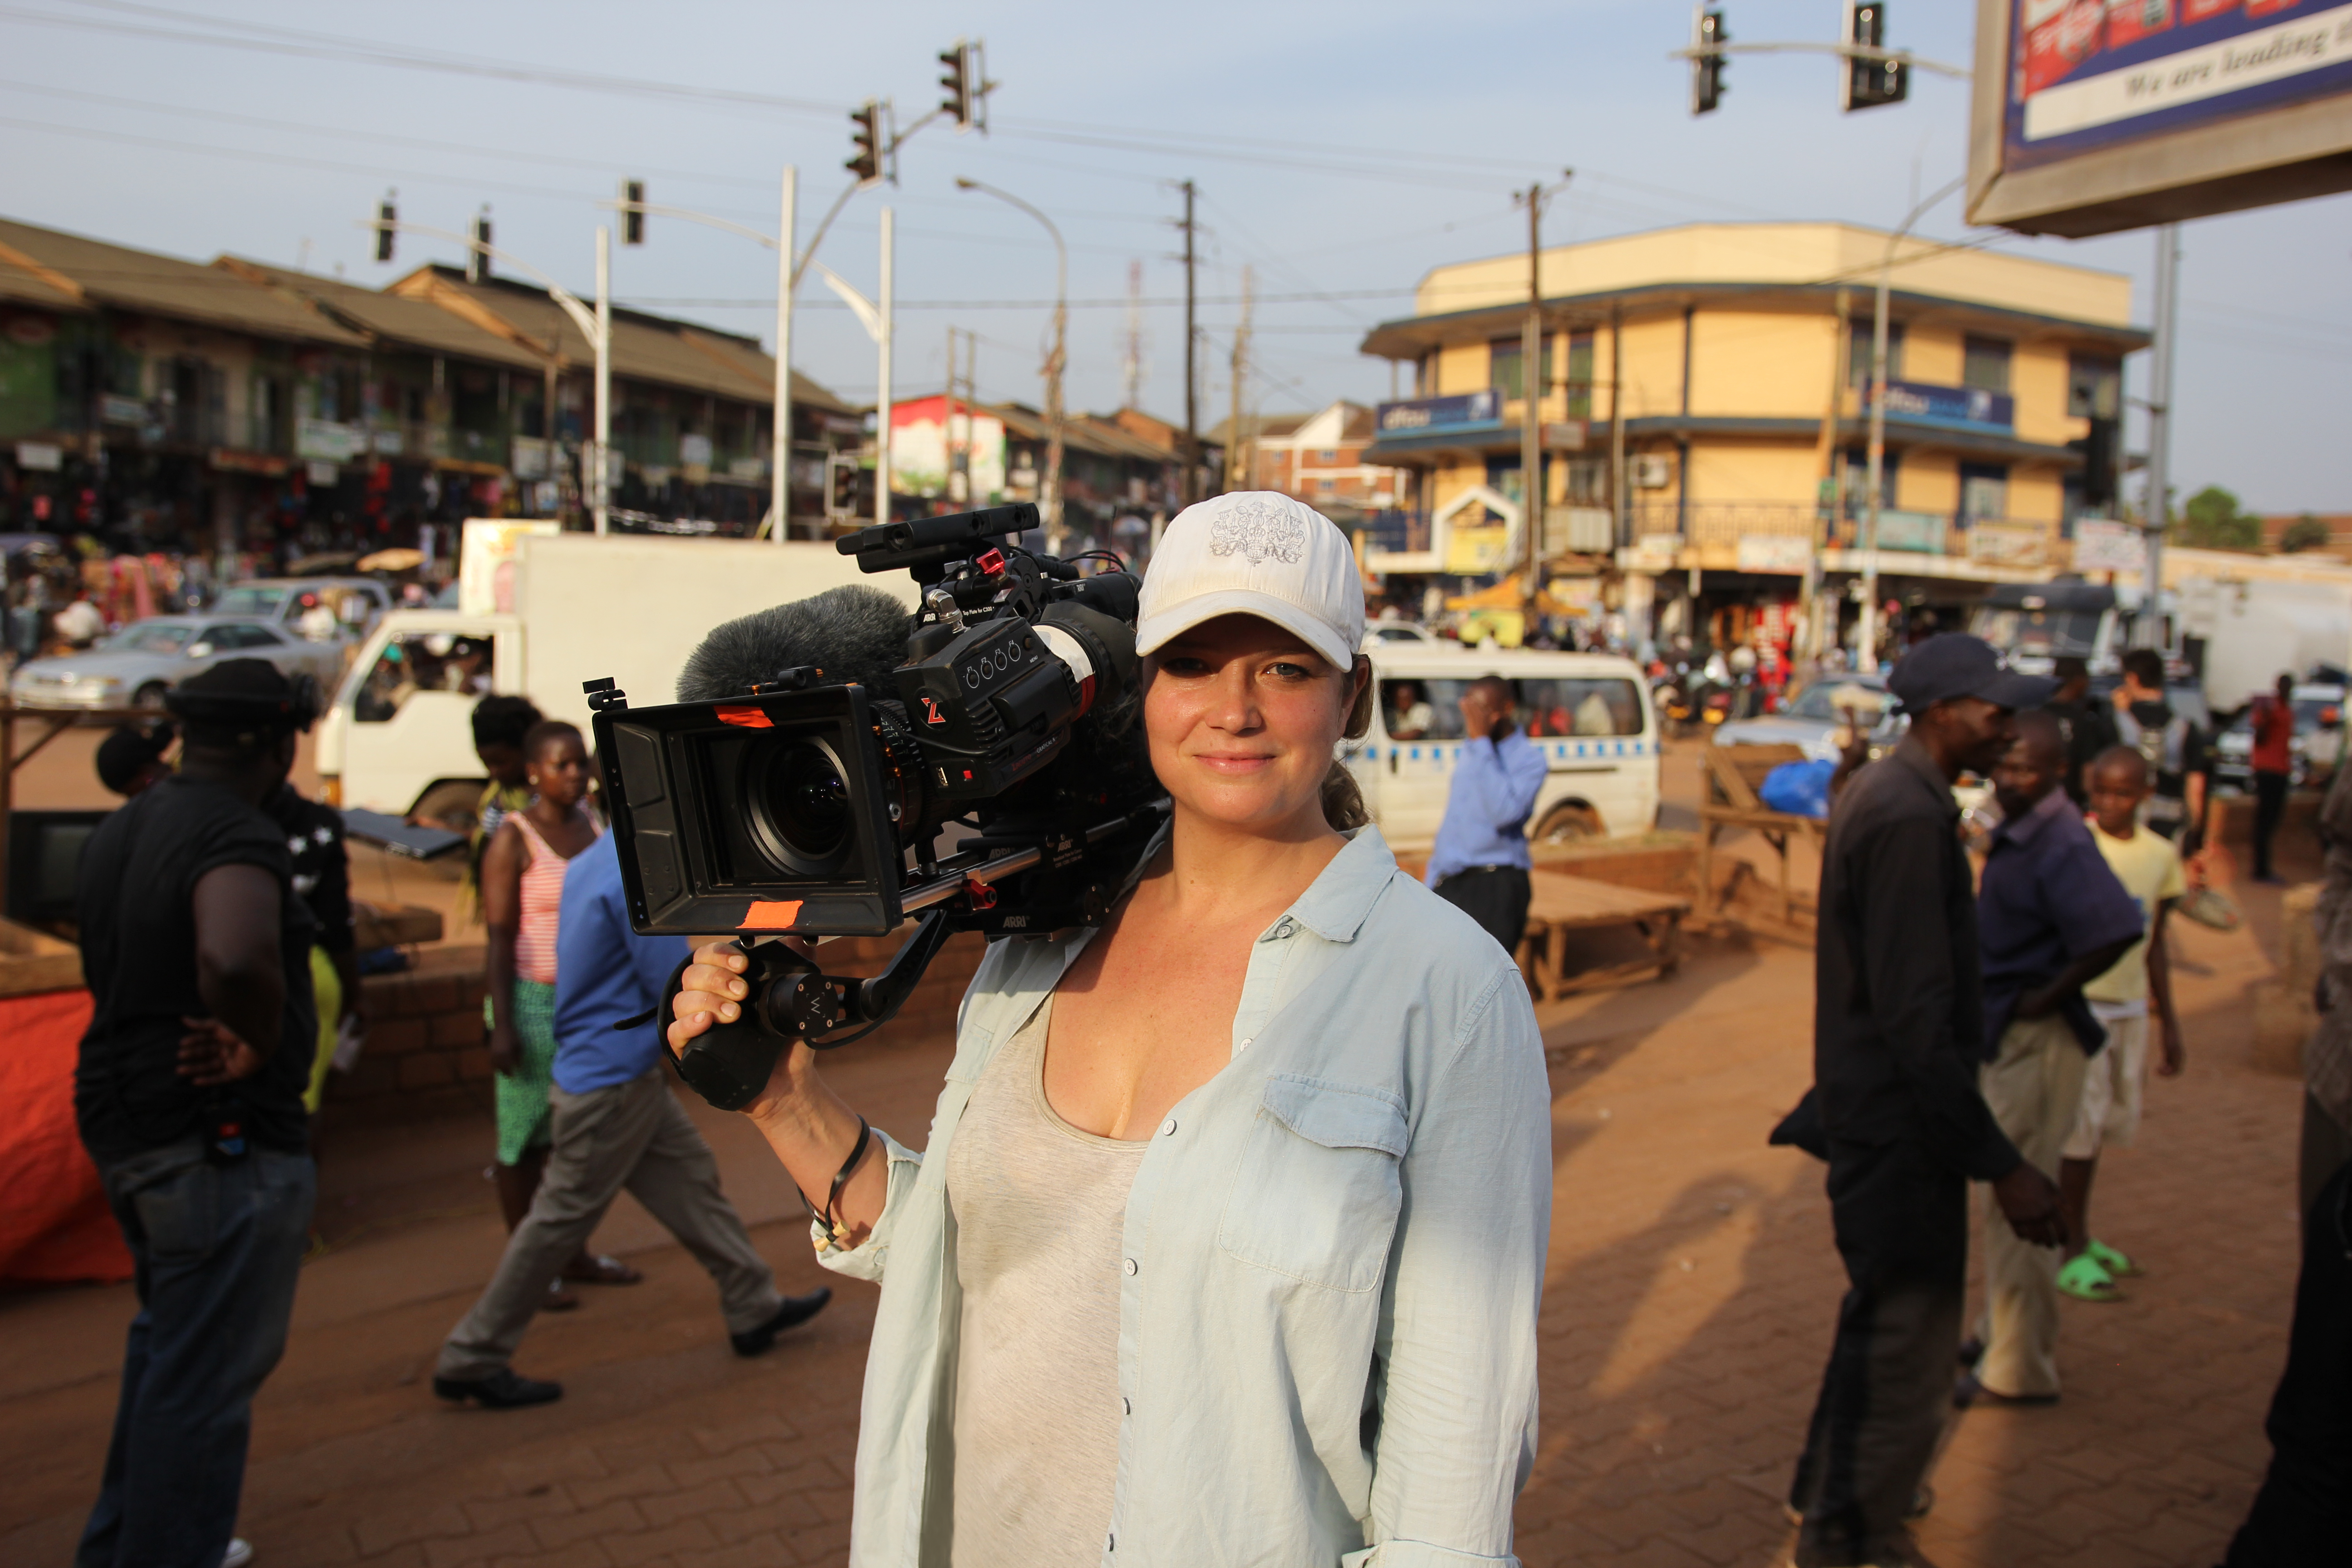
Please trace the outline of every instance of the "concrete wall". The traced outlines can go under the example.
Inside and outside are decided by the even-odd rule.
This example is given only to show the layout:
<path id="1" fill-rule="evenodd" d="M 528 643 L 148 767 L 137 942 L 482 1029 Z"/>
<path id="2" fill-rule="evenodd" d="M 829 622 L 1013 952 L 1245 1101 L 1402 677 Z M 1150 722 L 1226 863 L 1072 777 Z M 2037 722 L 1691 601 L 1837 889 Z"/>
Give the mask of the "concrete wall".
<path id="1" fill-rule="evenodd" d="M 1832 315 L 1701 309 L 1694 316 L 1691 412 L 1696 416 L 1821 418 L 1827 406 L 1832 385 L 1836 322 Z"/>

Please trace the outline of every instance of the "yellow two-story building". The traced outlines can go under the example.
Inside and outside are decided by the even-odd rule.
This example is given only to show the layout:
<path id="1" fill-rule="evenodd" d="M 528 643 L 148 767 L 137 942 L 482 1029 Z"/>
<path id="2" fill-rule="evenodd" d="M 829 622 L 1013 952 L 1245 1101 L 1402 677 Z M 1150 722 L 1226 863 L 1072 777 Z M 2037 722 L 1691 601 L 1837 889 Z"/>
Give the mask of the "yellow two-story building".
<path id="1" fill-rule="evenodd" d="M 1892 597 L 1964 599 L 1990 580 L 2046 577 L 2067 564 L 2074 521 L 2112 513 L 2123 357 L 2149 341 L 2130 321 L 2130 279 L 2121 274 L 1906 237 L 1839 223 L 1698 224 L 1541 250 L 1536 267 L 1543 353 L 1532 379 L 1525 363 L 1531 261 L 1525 252 L 1435 268 L 1419 285 L 1413 315 L 1376 327 L 1362 351 L 1413 366 L 1415 396 L 1378 409 L 1379 438 L 1363 458 L 1411 473 L 1411 502 L 1367 552 L 1367 566 L 1404 581 L 1487 576 L 1524 565 L 1522 442 L 1531 378 L 1544 461 L 1535 546 L 1547 577 L 1624 574 L 1627 597 L 1647 602 L 1650 578 L 1671 573 L 1689 595 L 1719 604 L 1795 599 L 1802 583 L 1855 577 L 1874 559 Z M 1866 459 L 1875 288 L 1891 253 L 1887 388 L 1874 552 L 1868 545 Z"/>

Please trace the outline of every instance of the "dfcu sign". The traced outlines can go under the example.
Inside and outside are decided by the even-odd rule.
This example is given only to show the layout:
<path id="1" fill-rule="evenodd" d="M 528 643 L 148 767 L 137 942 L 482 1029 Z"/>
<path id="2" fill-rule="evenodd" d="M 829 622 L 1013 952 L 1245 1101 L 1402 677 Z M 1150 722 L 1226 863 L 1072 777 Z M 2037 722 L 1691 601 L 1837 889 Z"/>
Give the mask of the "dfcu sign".
<path id="1" fill-rule="evenodd" d="M 1886 384 L 1885 414 L 1891 419 L 1965 430 L 2009 432 L 2014 425 L 2014 402 L 2012 396 L 1971 387 L 1890 381 Z M 1864 388 L 1866 407 L 1869 389 Z"/>
<path id="2" fill-rule="evenodd" d="M 1489 388 L 1470 394 L 1383 403 L 1377 406 L 1378 430 L 1383 439 L 1491 430 L 1501 427 L 1501 395 L 1496 389 Z"/>

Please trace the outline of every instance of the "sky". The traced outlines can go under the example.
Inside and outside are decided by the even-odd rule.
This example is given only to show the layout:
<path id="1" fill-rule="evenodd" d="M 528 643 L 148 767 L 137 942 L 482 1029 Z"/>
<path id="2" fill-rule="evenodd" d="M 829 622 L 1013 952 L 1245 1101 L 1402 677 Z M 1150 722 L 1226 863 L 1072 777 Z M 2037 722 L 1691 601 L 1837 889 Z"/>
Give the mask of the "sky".
<path id="1" fill-rule="evenodd" d="M 816 257 L 869 296 L 877 289 L 878 212 L 895 209 L 898 327 L 894 384 L 901 396 L 940 387 L 950 327 L 976 332 L 979 395 L 1039 404 L 1055 258 L 1042 225 L 957 178 L 991 184 L 1046 212 L 1069 246 L 1069 405 L 1106 412 L 1124 400 L 1131 269 L 1139 268 L 1142 405 L 1182 418 L 1181 180 L 1197 186 L 1202 426 L 1230 412 L 1230 345 L 1245 268 L 1257 296 L 1246 406 L 1269 414 L 1391 395 L 1391 367 L 1357 351 L 1367 327 L 1410 312 L 1412 285 L 1432 267 L 1524 247 L 1512 190 L 1575 172 L 1545 219 L 1550 244 L 1704 220 L 1834 219 L 1886 227 L 1965 168 L 1967 86 L 1917 70 L 1908 103 L 1841 115 L 1832 59 L 1801 53 L 1734 58 L 1722 109 L 1695 120 L 1687 110 L 1688 7 L 1673 0 L 1490 0 L 1467 11 L 1387 0 L 1168 6 L 708 0 L 362 4 L 324 0 L 0 0 L 0 216 L 200 260 L 227 252 L 380 285 L 427 259 L 461 260 L 458 245 L 404 234 L 393 265 L 377 265 L 360 223 L 394 187 L 403 220 L 458 232 L 487 203 L 498 245 L 582 294 L 593 288 L 593 233 L 623 177 L 645 179 L 648 199 L 774 233 L 781 168 L 799 168 L 801 243 L 848 184 L 849 110 L 867 97 L 891 99 L 905 128 L 937 103 L 938 54 L 963 37 L 984 39 L 992 93 L 986 135 L 934 122 L 906 140 L 898 182 L 851 196 Z M 2173 482 L 2181 496 L 2218 482 L 2260 511 L 2352 511 L 2352 195 L 2186 225 Z M 773 255 L 746 237 L 656 215 L 643 247 L 614 247 L 616 300 L 773 341 Z M 796 297 L 794 365 L 849 398 L 874 396 L 877 354 L 860 327 L 812 272 Z M 2137 321 L 2148 321 L 2151 232 L 2068 242 L 1970 231 L 1954 197 L 1922 220 L 1921 233 L 2131 274 Z M 1734 41 L 1833 39 L 1842 0 L 1720 0 Z M 1928 59 L 1970 64 L 1973 7 L 1912 0 L 1889 7 L 1888 41 Z M 2128 395 L 2147 395 L 2145 353 L 2127 369 Z"/>

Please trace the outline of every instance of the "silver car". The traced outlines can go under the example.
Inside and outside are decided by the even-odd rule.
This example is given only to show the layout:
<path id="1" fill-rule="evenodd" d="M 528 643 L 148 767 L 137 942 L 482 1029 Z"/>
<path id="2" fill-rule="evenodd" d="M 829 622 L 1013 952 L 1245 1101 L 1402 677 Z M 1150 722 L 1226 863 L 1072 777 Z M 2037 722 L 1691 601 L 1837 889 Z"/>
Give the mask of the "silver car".
<path id="1" fill-rule="evenodd" d="M 309 672 L 328 687 L 340 676 L 344 644 L 309 642 L 291 630 L 246 616 L 155 616 L 134 623 L 84 651 L 28 661 L 16 671 L 9 686 L 16 702 L 26 707 L 98 710 L 130 707 L 161 707 L 165 690 L 226 659 L 260 657 L 290 676 Z"/>
<path id="2" fill-rule="evenodd" d="M 1712 742 L 1718 745 L 1756 744 L 1789 744 L 1800 746 L 1814 760 L 1834 762 L 1840 755 L 1839 737 L 1846 723 L 1845 711 L 1852 709 L 1873 731 L 1873 754 L 1901 733 L 1901 721 L 1888 716 L 1891 700 L 1881 674 L 1842 672 L 1823 675 L 1803 688 L 1780 712 L 1722 723 Z"/>

